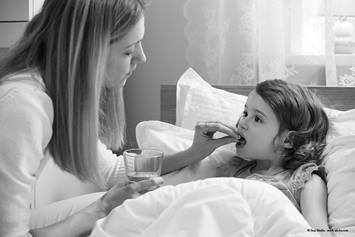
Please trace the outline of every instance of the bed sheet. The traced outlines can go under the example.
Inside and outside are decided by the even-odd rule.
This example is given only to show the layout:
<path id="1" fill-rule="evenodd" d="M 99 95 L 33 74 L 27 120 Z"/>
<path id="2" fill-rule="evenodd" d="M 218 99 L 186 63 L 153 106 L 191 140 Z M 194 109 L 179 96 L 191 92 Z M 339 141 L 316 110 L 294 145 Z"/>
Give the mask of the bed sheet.
<path id="1" fill-rule="evenodd" d="M 173 186 L 166 186 L 146 194 L 136 199 L 127 200 L 120 206 L 116 208 L 106 217 L 97 221 L 91 236 L 100 237 L 118 236 L 133 237 L 203 237 L 209 236 L 218 237 L 239 236 L 243 237 L 256 236 L 270 237 L 301 236 L 320 236 L 316 233 L 308 232 L 310 228 L 307 222 L 290 201 L 277 189 L 272 186 L 262 182 L 235 178 L 210 178 Z"/>

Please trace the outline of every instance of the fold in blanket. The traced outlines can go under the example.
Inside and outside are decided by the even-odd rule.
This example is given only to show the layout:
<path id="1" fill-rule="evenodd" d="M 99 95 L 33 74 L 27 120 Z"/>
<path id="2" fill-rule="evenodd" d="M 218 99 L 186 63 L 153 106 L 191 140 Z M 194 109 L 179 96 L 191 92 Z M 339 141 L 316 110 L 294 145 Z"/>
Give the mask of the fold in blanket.
<path id="1" fill-rule="evenodd" d="M 278 190 L 272 186 L 262 182 L 233 178 L 212 178 L 174 186 L 167 186 L 148 193 L 136 199 L 128 200 L 111 212 L 107 217 L 97 221 L 95 228 L 90 236 L 105 237 L 111 236 L 140 237 L 199 237 L 256 236 L 270 237 L 299 236 L 320 236 L 316 233 L 307 232 L 310 227 L 304 218 L 289 200 Z"/>

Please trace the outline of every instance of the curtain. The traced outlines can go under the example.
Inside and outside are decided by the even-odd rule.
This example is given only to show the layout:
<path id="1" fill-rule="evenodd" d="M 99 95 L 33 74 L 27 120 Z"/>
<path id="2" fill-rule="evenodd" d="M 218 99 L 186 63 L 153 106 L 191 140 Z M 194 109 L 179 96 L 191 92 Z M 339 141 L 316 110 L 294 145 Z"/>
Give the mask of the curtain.
<path id="1" fill-rule="evenodd" d="M 337 4 L 337 0 L 187 0 L 184 7 L 184 14 L 187 21 L 185 34 L 188 44 L 186 51 L 186 58 L 189 64 L 209 82 L 215 84 L 247 84 L 252 85 L 260 81 L 276 78 L 280 78 L 292 82 L 308 85 L 347 86 L 355 86 L 355 54 L 350 53 L 342 54 L 335 54 L 334 44 L 337 39 L 334 35 L 334 26 L 336 19 L 332 12 L 333 4 Z"/>

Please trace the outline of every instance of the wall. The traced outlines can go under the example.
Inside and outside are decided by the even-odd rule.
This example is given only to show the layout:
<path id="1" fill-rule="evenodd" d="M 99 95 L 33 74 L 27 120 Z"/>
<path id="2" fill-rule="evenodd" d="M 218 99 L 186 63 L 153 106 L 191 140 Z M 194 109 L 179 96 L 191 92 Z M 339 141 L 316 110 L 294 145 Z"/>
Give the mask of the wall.
<path id="1" fill-rule="evenodd" d="M 135 72 L 126 84 L 125 89 L 126 110 L 128 139 L 130 143 L 135 142 L 135 127 L 140 121 L 151 120 L 159 120 L 160 116 L 160 84 L 175 84 L 180 76 L 188 67 L 185 57 L 185 49 L 187 45 L 184 35 L 184 28 L 186 24 L 186 20 L 183 15 L 183 6 L 187 0 L 152 0 L 146 11 L 145 37 L 143 41 L 143 45 L 147 58 L 147 63 L 138 66 Z M 134 145 L 128 144 L 129 147 Z"/>
<path id="2" fill-rule="evenodd" d="M 44 0 L 0 0 L 0 48 L 7 48 L 14 44 L 18 40 L 22 34 L 28 22 L 40 9 L 43 4 Z M 0 54 L 3 52 L 0 50 Z"/>

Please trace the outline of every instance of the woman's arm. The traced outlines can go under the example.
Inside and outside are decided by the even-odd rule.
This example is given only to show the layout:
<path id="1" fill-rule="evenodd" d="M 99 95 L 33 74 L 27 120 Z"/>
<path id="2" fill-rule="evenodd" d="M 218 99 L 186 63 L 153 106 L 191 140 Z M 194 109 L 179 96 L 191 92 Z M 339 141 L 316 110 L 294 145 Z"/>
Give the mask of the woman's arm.
<path id="1" fill-rule="evenodd" d="M 326 232 L 329 228 L 328 224 L 327 203 L 327 188 L 325 182 L 317 175 L 313 174 L 310 179 L 305 185 L 301 192 L 301 200 L 300 198 L 301 210 L 303 215 L 313 229 L 321 229 L 326 231 L 324 232 L 318 232 L 324 236 L 332 236 L 330 232 Z"/>
<path id="2" fill-rule="evenodd" d="M 35 237 L 43 237 L 62 236 L 64 235 L 70 237 L 85 236 L 89 235 L 97 220 L 106 216 L 106 214 L 100 200 L 98 200 L 86 208 L 79 212 L 69 217 L 58 223 L 53 224 L 49 226 L 41 228 L 31 230 L 30 233 Z"/>
<path id="3" fill-rule="evenodd" d="M 27 78 L 19 79 L 25 83 L 6 83 L 0 86 L 0 211 L 1 215 L 0 220 L 0 236 L 22 236 L 28 232 L 28 224 L 30 217 L 30 207 L 33 195 L 33 185 L 36 181 L 36 174 L 40 166 L 41 160 L 45 158 L 43 153 L 49 143 L 52 133 L 52 118 L 53 116 L 50 98 L 44 92 L 39 90 L 37 86 L 33 87 L 26 83 Z"/>
<path id="4" fill-rule="evenodd" d="M 163 179 L 159 177 L 141 181 L 140 182 L 130 183 L 123 186 L 121 185 L 117 185 L 113 187 L 101 198 L 79 212 L 58 223 L 42 228 L 30 230 L 30 233 L 35 237 L 41 237 L 64 236 L 70 237 L 87 236 L 91 231 L 94 225 L 97 220 L 104 217 L 109 214 L 112 209 L 122 204 L 126 199 L 138 197 L 140 193 L 144 193 L 151 190 L 159 185 L 163 183 Z"/>
<path id="5" fill-rule="evenodd" d="M 179 152 L 173 154 L 165 155 L 164 156 L 162 167 L 162 175 L 166 174 L 184 167 L 197 162 L 203 159 L 205 157 L 202 157 L 198 154 L 194 152 L 191 148 L 187 148 L 189 149 Z"/>
<path id="6" fill-rule="evenodd" d="M 203 159 L 212 153 L 216 149 L 221 146 L 234 142 L 236 142 L 239 136 L 235 128 L 219 122 L 199 122 L 195 127 L 195 132 L 192 145 L 187 150 L 183 151 L 173 154 L 164 156 L 163 164 L 162 169 L 162 175 L 197 162 Z M 220 132 L 226 134 L 226 136 L 219 138 L 214 139 L 213 136 L 216 132 Z"/>

